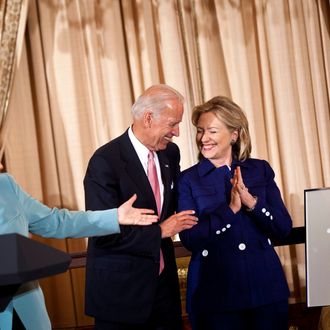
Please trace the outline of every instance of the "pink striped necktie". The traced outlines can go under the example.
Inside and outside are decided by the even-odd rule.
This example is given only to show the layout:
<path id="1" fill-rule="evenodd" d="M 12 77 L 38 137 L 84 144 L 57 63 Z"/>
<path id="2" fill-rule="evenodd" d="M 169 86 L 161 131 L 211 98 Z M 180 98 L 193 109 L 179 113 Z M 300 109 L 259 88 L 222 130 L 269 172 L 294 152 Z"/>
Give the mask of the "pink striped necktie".
<path id="1" fill-rule="evenodd" d="M 154 194 L 155 199 L 159 218 L 160 218 L 161 212 L 161 201 L 160 188 L 157 173 L 156 166 L 155 164 L 153 151 L 149 151 L 148 158 L 148 162 L 147 175 Z M 160 265 L 159 274 L 163 271 L 164 267 L 164 260 L 163 255 L 161 249 L 160 251 Z"/>

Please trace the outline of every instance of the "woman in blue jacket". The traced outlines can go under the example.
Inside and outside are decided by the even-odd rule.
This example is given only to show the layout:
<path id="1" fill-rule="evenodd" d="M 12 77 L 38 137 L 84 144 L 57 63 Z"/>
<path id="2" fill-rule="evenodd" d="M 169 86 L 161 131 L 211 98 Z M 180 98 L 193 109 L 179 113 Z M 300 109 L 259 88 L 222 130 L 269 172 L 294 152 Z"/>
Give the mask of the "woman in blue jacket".
<path id="1" fill-rule="evenodd" d="M 247 118 L 239 106 L 226 97 L 218 96 L 193 109 L 192 122 L 197 129 L 196 140 L 200 153 L 200 162 L 181 173 L 178 185 L 179 198 L 178 210 L 194 209 L 199 219 L 198 225 L 179 234 L 184 246 L 192 252 L 188 275 L 187 300 L 187 309 L 194 329 L 203 330 L 287 330 L 288 312 L 288 299 L 289 291 L 280 261 L 274 249 L 272 239 L 283 239 L 290 232 L 292 225 L 291 218 L 282 200 L 280 192 L 274 180 L 274 173 L 267 161 L 250 158 L 251 144 Z"/>
<path id="2" fill-rule="evenodd" d="M 120 233 L 120 229 L 119 225 L 147 225 L 157 221 L 157 216 L 152 214 L 153 210 L 132 208 L 132 205 L 136 199 L 136 195 L 123 204 L 117 209 L 113 209 L 102 211 L 69 211 L 65 209 L 49 208 L 31 197 L 25 192 L 20 187 L 10 175 L 3 173 L 0 177 L 0 234 L 16 233 L 27 236 L 31 233 L 46 237 L 60 238 L 75 237 L 98 236 Z M 37 282 L 30 282 L 21 287 L 4 311 L 0 313 L 0 330 L 12 330 L 12 325 L 13 309 L 15 309 L 21 320 L 25 328 L 29 330 L 44 330 L 51 329 L 51 325 L 47 312 L 42 292 Z M 3 168 L 0 163 L 0 170 Z"/>

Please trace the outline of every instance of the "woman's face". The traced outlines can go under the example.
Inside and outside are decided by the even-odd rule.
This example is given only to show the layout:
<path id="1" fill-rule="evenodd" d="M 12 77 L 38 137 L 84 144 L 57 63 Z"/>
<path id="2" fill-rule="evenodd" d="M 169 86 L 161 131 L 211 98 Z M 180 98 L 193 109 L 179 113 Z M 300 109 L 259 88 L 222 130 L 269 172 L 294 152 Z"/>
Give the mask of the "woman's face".
<path id="1" fill-rule="evenodd" d="M 197 130 L 196 139 L 199 149 L 203 156 L 211 161 L 217 167 L 225 165 L 230 165 L 232 160 L 232 147 L 231 142 L 232 140 L 236 141 L 238 136 L 237 130 L 230 132 L 226 125 L 222 121 L 217 118 L 215 114 L 211 112 L 208 112 L 201 115 L 198 121 L 197 126 Z"/>

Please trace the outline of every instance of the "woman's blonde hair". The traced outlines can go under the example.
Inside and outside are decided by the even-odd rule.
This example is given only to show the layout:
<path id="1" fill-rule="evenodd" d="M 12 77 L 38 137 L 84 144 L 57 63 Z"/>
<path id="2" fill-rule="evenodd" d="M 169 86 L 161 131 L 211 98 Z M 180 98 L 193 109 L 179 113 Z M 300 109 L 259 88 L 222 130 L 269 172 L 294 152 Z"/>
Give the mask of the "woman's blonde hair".
<path id="1" fill-rule="evenodd" d="M 248 124 L 248 121 L 245 114 L 241 108 L 230 99 L 224 96 L 217 96 L 202 104 L 194 107 L 192 115 L 192 123 L 196 128 L 201 115 L 208 112 L 212 112 L 222 122 L 226 125 L 230 132 L 237 130 L 238 134 L 238 137 L 235 143 L 233 143 L 232 148 L 233 158 L 238 160 L 243 161 L 249 158 L 251 153 L 252 148 L 251 141 Z"/>

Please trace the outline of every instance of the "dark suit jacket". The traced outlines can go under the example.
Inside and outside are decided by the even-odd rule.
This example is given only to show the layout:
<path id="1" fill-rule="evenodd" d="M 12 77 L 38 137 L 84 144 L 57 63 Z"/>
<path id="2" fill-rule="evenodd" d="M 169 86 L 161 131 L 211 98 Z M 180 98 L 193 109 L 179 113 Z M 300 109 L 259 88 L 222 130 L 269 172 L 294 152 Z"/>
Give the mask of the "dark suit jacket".
<path id="1" fill-rule="evenodd" d="M 139 323 L 145 322 L 150 315 L 155 294 L 159 273 L 160 246 L 164 257 L 166 275 L 169 280 L 168 290 L 173 290 L 173 294 L 176 298 L 172 305 L 177 305 L 180 314 L 180 294 L 174 250 L 171 238 L 161 239 L 161 231 L 158 224 L 147 226 L 121 226 L 121 234 L 89 239 L 86 272 L 86 314 L 110 322 Z M 134 207 L 154 209 L 157 214 L 156 204 L 152 190 L 142 165 L 130 141 L 127 130 L 124 134 L 108 143 L 97 150 L 90 160 L 84 181 L 86 205 L 87 210 L 100 210 L 117 207 L 136 193 L 138 197 Z M 158 152 L 159 159 L 164 187 L 164 199 L 160 221 L 164 220 L 174 213 L 176 205 L 174 191 L 176 180 L 180 170 L 179 165 L 180 158 L 179 149 L 174 143 L 170 143 L 166 150 Z"/>
<path id="2" fill-rule="evenodd" d="M 274 180 L 274 173 L 269 164 L 265 161 L 254 159 L 249 159 L 243 162 L 233 161 L 231 171 L 225 166 L 216 169 L 208 159 L 202 159 L 200 163 L 183 172 L 178 182 L 179 196 L 179 211 L 185 209 L 194 209 L 199 217 L 199 223 L 191 229 L 180 233 L 180 237 L 184 246 L 193 252 L 189 267 L 187 306 L 190 313 L 207 312 L 220 312 L 251 308 L 287 299 L 289 292 L 281 264 L 272 244 L 272 239 L 280 239 L 284 237 L 290 232 L 292 224 L 291 218 L 282 200 L 280 192 Z M 258 201 L 253 211 L 249 211 L 243 207 L 238 213 L 234 214 L 229 207 L 231 185 L 230 180 L 238 164 L 241 168 L 243 180 L 250 193 L 258 197 Z"/>

